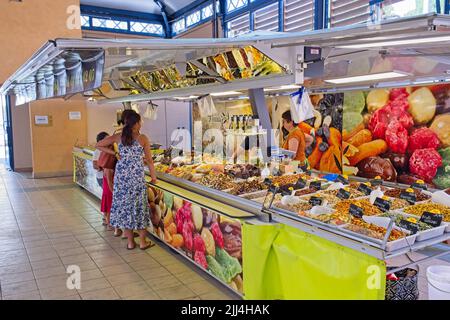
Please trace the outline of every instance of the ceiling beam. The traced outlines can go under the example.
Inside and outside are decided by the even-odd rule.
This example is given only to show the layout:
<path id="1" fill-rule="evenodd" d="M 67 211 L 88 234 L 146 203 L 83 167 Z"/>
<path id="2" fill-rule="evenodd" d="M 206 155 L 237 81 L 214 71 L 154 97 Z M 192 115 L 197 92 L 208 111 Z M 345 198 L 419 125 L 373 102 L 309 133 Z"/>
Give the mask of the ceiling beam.
<path id="1" fill-rule="evenodd" d="M 172 36 L 171 28 L 168 17 L 166 9 L 166 5 L 161 1 L 163 0 L 153 0 L 159 7 L 161 11 L 161 13 L 164 23 L 164 28 L 166 36 L 166 38 L 171 38 Z"/>

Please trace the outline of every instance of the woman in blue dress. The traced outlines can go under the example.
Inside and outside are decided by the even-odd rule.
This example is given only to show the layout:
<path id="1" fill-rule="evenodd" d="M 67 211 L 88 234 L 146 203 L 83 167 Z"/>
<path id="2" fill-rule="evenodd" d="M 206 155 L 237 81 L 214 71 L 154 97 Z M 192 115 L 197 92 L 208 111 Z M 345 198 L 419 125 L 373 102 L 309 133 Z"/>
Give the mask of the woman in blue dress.
<path id="1" fill-rule="evenodd" d="M 119 149 L 118 155 L 118 160 L 115 171 L 113 197 L 110 220 L 110 224 L 115 227 L 124 230 L 128 240 L 127 249 L 131 250 L 136 247 L 133 235 L 133 230 L 138 230 L 140 241 L 140 249 L 144 250 L 154 245 L 152 242 L 148 242 L 146 236 L 146 229 L 150 223 L 150 208 L 148 203 L 147 190 L 145 182 L 144 159 L 145 158 L 150 174 L 152 182 L 156 184 L 156 176 L 150 148 L 150 142 L 147 136 L 139 133 L 142 124 L 140 115 L 135 112 L 127 115 L 125 126 L 120 134 L 116 134 L 101 141 L 96 146 L 99 150 L 112 154 L 116 154 L 110 147 L 117 142 Z"/>

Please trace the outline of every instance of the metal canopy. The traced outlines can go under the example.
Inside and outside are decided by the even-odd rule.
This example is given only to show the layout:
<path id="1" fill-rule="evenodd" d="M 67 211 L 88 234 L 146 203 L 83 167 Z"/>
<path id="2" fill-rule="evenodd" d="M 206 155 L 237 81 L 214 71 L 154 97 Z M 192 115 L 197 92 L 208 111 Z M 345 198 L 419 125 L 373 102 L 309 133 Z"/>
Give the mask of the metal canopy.
<path id="1" fill-rule="evenodd" d="M 374 87 L 411 85 L 436 81 L 450 81 L 450 16 L 430 14 L 421 16 L 386 21 L 381 24 L 364 24 L 310 32 L 286 33 L 251 34 L 235 38 L 209 39 L 57 39 L 46 44 L 0 87 L 0 94 L 6 94 L 18 83 L 49 62 L 64 51 L 101 49 L 105 50 L 104 81 L 117 80 L 134 72 L 157 70 L 176 63 L 181 63 L 224 52 L 236 48 L 253 45 L 283 66 L 287 66 L 292 76 L 274 76 L 226 83 L 227 89 L 221 84 L 198 86 L 151 93 L 143 95 L 123 96 L 124 91 L 113 95 L 120 97 L 110 101 L 136 101 L 199 94 L 229 90 L 244 90 L 254 88 L 258 85 L 270 87 L 285 84 L 302 84 L 314 91 L 326 90 L 335 91 Z M 325 61 L 324 71 L 322 75 L 303 79 L 304 65 L 301 60 L 304 46 L 317 46 L 322 48 L 322 57 Z M 355 83 L 336 84 L 325 81 L 330 79 L 382 73 L 401 72 L 403 76 L 394 80 L 365 78 Z"/>

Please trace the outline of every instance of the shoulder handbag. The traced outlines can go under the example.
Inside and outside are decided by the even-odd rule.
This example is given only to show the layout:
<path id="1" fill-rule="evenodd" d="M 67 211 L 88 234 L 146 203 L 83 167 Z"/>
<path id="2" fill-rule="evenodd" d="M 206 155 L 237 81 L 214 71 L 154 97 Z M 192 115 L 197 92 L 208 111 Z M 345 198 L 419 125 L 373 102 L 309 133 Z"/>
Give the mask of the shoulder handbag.
<path id="1" fill-rule="evenodd" d="M 97 162 L 98 167 L 101 169 L 115 169 L 116 164 L 116 160 L 117 161 L 115 156 L 102 151 Z"/>

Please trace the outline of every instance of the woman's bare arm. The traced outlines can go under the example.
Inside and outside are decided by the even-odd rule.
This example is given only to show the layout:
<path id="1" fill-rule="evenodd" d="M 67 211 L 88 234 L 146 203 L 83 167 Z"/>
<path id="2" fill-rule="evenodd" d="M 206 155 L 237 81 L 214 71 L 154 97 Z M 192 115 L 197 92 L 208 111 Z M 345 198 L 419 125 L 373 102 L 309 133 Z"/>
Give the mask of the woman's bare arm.
<path id="1" fill-rule="evenodd" d="M 299 142 L 297 138 L 291 138 L 288 143 L 288 147 L 290 151 L 293 151 L 296 155 L 299 146 Z"/>
<path id="2" fill-rule="evenodd" d="M 111 148 L 116 141 L 117 143 L 120 137 L 119 135 L 112 135 L 102 140 L 95 145 L 95 149 L 96 148 L 101 151 L 112 155 L 115 155 L 115 151 L 112 149 Z"/>
<path id="3" fill-rule="evenodd" d="M 305 147 L 308 147 L 313 143 L 314 139 L 311 135 L 305 133 L 304 135 L 305 137 Z"/>
<path id="4" fill-rule="evenodd" d="M 149 138 L 145 135 L 140 135 L 139 139 L 142 146 L 143 146 L 144 150 L 145 159 L 148 166 L 152 183 L 156 183 L 157 182 L 156 173 L 153 160 L 150 146 L 150 142 Z"/>

